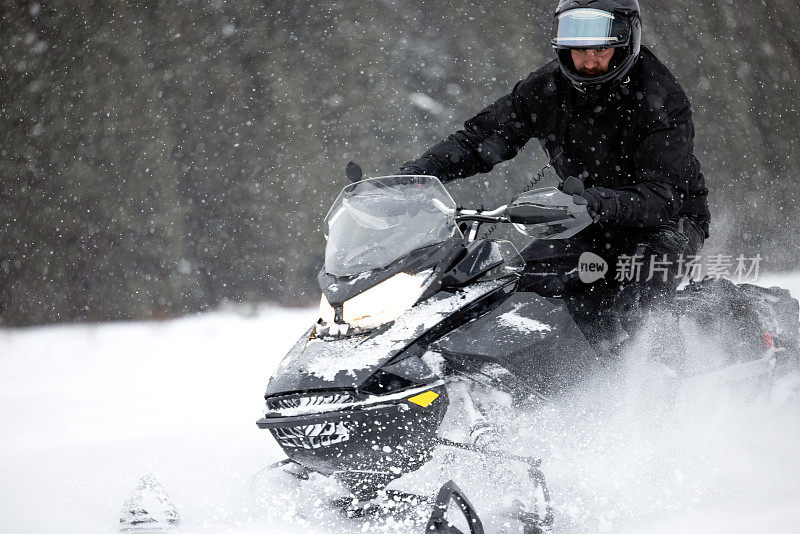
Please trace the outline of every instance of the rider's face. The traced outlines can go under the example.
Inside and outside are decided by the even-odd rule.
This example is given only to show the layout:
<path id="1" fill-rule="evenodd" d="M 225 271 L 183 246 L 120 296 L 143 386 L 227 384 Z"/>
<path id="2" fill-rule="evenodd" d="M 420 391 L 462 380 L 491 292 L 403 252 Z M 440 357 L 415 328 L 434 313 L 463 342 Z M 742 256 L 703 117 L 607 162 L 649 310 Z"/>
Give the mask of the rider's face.
<path id="1" fill-rule="evenodd" d="M 600 75 L 608 72 L 610 63 L 615 51 L 614 47 L 604 49 L 572 50 L 571 53 L 575 68 L 580 74 L 587 75 Z"/>

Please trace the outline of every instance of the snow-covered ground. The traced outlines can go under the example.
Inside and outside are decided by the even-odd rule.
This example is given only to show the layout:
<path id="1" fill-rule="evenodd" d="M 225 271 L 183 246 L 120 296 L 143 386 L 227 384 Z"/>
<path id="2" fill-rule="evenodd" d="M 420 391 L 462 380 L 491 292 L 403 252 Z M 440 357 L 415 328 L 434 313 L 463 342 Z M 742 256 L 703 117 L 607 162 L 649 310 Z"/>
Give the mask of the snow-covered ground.
<path id="1" fill-rule="evenodd" d="M 0 533 L 107 533 L 117 531 L 120 508 L 143 474 L 153 474 L 171 495 L 183 519 L 180 532 L 304 532 L 309 526 L 271 524 L 252 511 L 254 474 L 283 455 L 266 431 L 256 429 L 255 420 L 261 415 L 265 382 L 286 351 L 315 318 L 315 310 L 289 310 L 267 307 L 249 315 L 220 311 L 164 322 L 70 325 L 0 331 Z M 664 532 L 787 533 L 800 531 L 800 414 L 790 414 L 789 419 L 754 427 L 754 432 L 729 431 L 741 420 L 704 422 L 701 428 L 688 423 L 675 431 L 677 446 L 646 424 L 636 428 L 636 419 L 612 417 L 575 435 L 557 408 L 550 415 L 538 415 L 535 422 L 555 432 L 563 421 L 560 435 L 555 435 L 546 469 L 556 501 L 563 496 L 559 514 L 569 517 L 569 532 Z M 788 287 L 800 298 L 800 276 L 762 278 L 762 284 Z M 703 443 L 721 436 L 731 440 L 716 457 Z M 599 389 L 594 400 L 603 403 L 606 393 Z"/>
<path id="2" fill-rule="evenodd" d="M 280 458 L 281 452 L 269 435 L 254 425 L 263 410 L 263 393 L 268 378 L 282 356 L 314 319 L 315 311 L 268 308 L 248 318 L 231 312 L 215 312 L 173 321 L 0 330 L 0 491 L 0 533 L 57 532 L 96 533 L 117 531 L 121 506 L 143 474 L 152 473 L 170 493 L 184 520 L 184 532 L 242 532 L 248 521 L 246 510 L 251 476 L 268 463 Z"/>

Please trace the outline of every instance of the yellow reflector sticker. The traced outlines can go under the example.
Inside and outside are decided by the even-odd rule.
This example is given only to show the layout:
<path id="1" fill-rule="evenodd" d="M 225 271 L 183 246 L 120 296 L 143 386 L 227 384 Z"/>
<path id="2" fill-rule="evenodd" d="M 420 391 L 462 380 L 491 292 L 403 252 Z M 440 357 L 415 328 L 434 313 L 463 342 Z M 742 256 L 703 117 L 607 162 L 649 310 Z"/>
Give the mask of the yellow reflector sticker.
<path id="1" fill-rule="evenodd" d="M 439 397 L 439 394 L 432 391 L 429 391 L 424 393 L 417 395 L 408 399 L 409 401 L 414 403 L 423 407 L 427 407 L 435 400 Z"/>

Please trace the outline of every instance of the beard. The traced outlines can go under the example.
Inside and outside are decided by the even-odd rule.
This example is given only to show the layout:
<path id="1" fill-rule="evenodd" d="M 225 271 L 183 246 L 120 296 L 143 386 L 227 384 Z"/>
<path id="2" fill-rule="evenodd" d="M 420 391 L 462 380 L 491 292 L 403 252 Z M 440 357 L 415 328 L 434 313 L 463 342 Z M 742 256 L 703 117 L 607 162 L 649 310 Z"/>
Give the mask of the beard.
<path id="1" fill-rule="evenodd" d="M 603 69 L 602 67 L 590 68 L 583 67 L 577 69 L 580 74 L 590 76 L 594 76 L 606 73 L 609 69 Z"/>

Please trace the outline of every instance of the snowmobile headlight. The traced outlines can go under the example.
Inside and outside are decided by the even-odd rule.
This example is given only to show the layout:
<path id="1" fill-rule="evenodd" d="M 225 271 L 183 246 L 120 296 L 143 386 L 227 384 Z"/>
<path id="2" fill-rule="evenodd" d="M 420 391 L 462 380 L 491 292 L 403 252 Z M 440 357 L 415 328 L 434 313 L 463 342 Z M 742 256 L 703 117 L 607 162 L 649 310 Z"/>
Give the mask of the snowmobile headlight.
<path id="1" fill-rule="evenodd" d="M 413 306 L 423 294 L 432 269 L 415 275 L 404 273 L 399 273 L 362 293 L 346 301 L 343 306 L 343 317 L 345 322 L 357 328 L 367 329 L 376 328 L 384 324 L 394 321 Z"/>
<path id="2" fill-rule="evenodd" d="M 335 311 L 328 301 L 325 295 L 323 294 L 320 301 L 320 318 L 324 324 L 333 324 L 335 320 Z"/>

